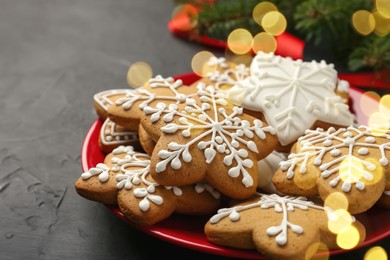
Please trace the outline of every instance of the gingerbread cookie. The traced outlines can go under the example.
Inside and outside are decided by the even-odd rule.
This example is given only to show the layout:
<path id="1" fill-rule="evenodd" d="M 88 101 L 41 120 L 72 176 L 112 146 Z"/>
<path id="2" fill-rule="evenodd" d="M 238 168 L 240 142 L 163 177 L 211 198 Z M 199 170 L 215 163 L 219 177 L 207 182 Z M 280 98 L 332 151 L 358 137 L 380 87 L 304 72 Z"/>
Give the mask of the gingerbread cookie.
<path id="1" fill-rule="evenodd" d="M 159 75 L 154 78 L 150 79 L 144 87 L 138 88 L 116 99 L 115 104 L 109 107 L 108 112 L 110 119 L 116 123 L 130 130 L 137 131 L 139 126 L 140 118 L 144 116 L 143 109 L 148 106 L 153 106 L 159 102 L 163 102 L 166 104 L 177 104 L 184 103 L 186 99 L 196 95 L 197 88 L 184 85 L 182 80 L 175 80 L 171 77 L 165 78 Z"/>
<path id="2" fill-rule="evenodd" d="M 126 94 L 135 91 L 131 89 L 111 89 L 113 90 L 108 90 L 100 92 L 94 95 L 93 100 L 94 98 L 94 107 L 96 112 L 101 120 L 104 121 L 107 119 L 108 115 L 107 111 L 110 106 L 113 105 L 116 100 L 121 97 L 126 96 Z"/>
<path id="3" fill-rule="evenodd" d="M 204 230 L 208 240 L 213 243 L 224 246 L 247 249 L 255 248 L 266 256 L 272 259 L 310 259 L 317 250 L 320 241 L 330 249 L 335 249 L 336 243 L 336 235 L 331 232 L 328 228 L 329 221 L 336 221 L 337 215 L 330 209 L 309 201 L 305 197 L 279 196 L 275 194 L 269 195 L 257 193 L 254 197 L 233 207 L 220 209 L 206 224 Z M 350 224 L 359 231 L 361 243 L 365 238 L 365 228 L 358 222 L 356 221 Z M 351 217 L 351 222 L 355 220 Z"/>
<path id="4" fill-rule="evenodd" d="M 279 168 L 279 163 L 286 160 L 287 159 L 287 155 L 279 152 L 274 151 L 265 158 L 259 161 L 258 162 L 259 175 L 258 178 L 258 186 L 261 190 L 266 192 L 269 193 L 275 193 L 280 194 L 280 192 L 276 190 L 275 186 L 273 185 L 272 178 L 274 174 Z"/>
<path id="5" fill-rule="evenodd" d="M 151 175 L 158 182 L 164 185 L 186 185 L 205 180 L 222 193 L 230 197 L 239 199 L 248 197 L 254 193 L 257 187 L 258 173 L 257 161 L 271 153 L 277 142 L 274 129 L 263 122 L 243 113 L 243 108 L 230 104 L 225 98 L 225 94 L 217 91 L 214 87 L 210 86 L 198 91 L 197 97 L 187 98 L 185 104 L 180 105 L 159 103 L 154 107 L 148 106 L 144 108 L 146 116 L 142 118 L 141 124 L 153 140 L 158 140 L 152 155 L 151 166 Z"/>
<path id="6" fill-rule="evenodd" d="M 180 187 L 174 186 L 163 186 L 156 183 L 150 175 L 150 157 L 146 154 L 135 152 L 132 146 L 122 146 L 117 148 L 110 154 L 106 158 L 104 162 L 82 174 L 75 184 L 77 192 L 82 196 L 88 199 L 112 205 L 117 203 L 122 213 L 133 223 L 140 226 L 151 225 L 169 217 L 174 212 L 185 214 L 200 215 L 209 214 L 215 211 L 219 204 L 220 200 L 220 194 L 209 185 L 205 183 L 197 183 L 193 185 Z"/>
<path id="7" fill-rule="evenodd" d="M 147 154 L 151 156 L 155 147 L 156 143 L 148 134 L 143 127 L 141 123 L 139 126 L 138 135 L 139 133 L 139 140 L 141 145 L 143 149 Z"/>
<path id="8" fill-rule="evenodd" d="M 332 126 L 348 126 L 353 123 L 354 117 L 349 108 L 344 102 L 342 98 L 335 93 L 337 82 L 337 73 L 332 64 L 329 65 L 322 61 L 318 63 L 314 61 L 310 62 L 304 62 L 301 60 L 294 60 L 269 53 L 258 52 L 251 63 L 250 70 L 251 76 L 244 80 L 240 81 L 233 87 L 228 92 L 229 99 L 235 104 L 240 105 L 246 109 L 256 112 L 262 113 L 269 125 L 275 128 L 282 150 L 284 146 L 289 146 L 295 142 L 304 133 L 306 129 L 316 128 L 316 122 L 321 122 L 329 127 Z"/>
<path id="9" fill-rule="evenodd" d="M 130 145 L 135 147 L 137 150 L 141 149 L 137 132 L 131 131 L 123 127 L 118 125 L 112 122 L 108 117 L 104 122 L 101 128 L 99 138 L 99 147 L 106 155 L 116 148 L 120 146 L 126 146 Z"/>
<path id="10" fill-rule="evenodd" d="M 322 129 L 312 130 L 307 130 L 304 136 L 299 139 L 296 148 L 296 153 L 290 154 L 287 161 L 281 163 L 281 168 L 274 174 L 273 183 L 279 191 L 285 194 L 312 196 L 320 195 L 324 199 L 330 194 L 337 191 L 345 195 L 349 203 L 348 211 L 354 214 L 363 212 L 372 207 L 384 192 L 386 179 L 390 169 L 388 160 L 390 153 L 390 131 L 378 135 L 378 129 L 370 129 L 365 126 L 351 127 L 338 129 L 330 128 L 326 131 Z"/>

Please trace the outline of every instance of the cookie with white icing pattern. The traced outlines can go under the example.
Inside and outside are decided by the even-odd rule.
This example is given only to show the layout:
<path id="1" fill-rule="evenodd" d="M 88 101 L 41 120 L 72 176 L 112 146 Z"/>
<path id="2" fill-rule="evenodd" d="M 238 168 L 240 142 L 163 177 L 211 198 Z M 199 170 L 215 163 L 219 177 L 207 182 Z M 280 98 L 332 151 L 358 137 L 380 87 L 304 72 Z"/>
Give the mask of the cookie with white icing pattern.
<path id="1" fill-rule="evenodd" d="M 139 133 L 139 140 L 141 145 L 143 149 L 147 154 L 151 156 L 155 147 L 156 143 L 149 135 L 145 130 L 142 125 L 141 123 L 139 126 L 138 135 Z"/>
<path id="2" fill-rule="evenodd" d="M 375 129 L 364 126 L 357 127 L 351 126 L 338 129 L 330 128 L 326 131 L 322 129 L 312 130 L 307 130 L 305 135 L 299 139 L 296 148 L 296 152 L 289 155 L 288 160 L 281 163 L 280 168 L 273 177 L 273 183 L 279 191 L 285 194 L 309 196 L 315 196 L 319 195 L 325 200 L 330 193 L 341 192 L 347 199 L 349 204 L 348 211 L 354 214 L 366 211 L 374 205 L 384 192 L 386 184 L 386 178 L 389 174 L 390 168 L 388 159 L 390 155 L 390 130 L 383 133 L 383 129 Z"/>
<path id="3" fill-rule="evenodd" d="M 130 93 L 134 91 L 135 90 L 129 89 L 110 89 L 112 90 L 108 90 L 100 92 L 95 94 L 93 98 L 94 102 L 94 107 L 96 112 L 101 120 L 104 121 L 107 119 L 108 115 L 108 108 L 115 103 L 116 100 L 124 96 L 128 93 Z"/>
<path id="4" fill-rule="evenodd" d="M 139 141 L 138 133 L 127 129 L 123 127 L 118 125 L 107 118 L 103 123 L 100 132 L 99 137 L 99 141 L 98 141 L 100 149 L 106 154 L 110 153 L 116 148 L 120 146 L 125 146 L 132 145 L 136 150 L 140 150 L 141 148 Z"/>
<path id="5" fill-rule="evenodd" d="M 207 223 L 204 229 L 207 239 L 214 244 L 230 247 L 246 249 L 250 249 L 254 248 L 266 256 L 271 259 L 307 259 L 311 258 L 318 248 L 320 242 L 324 244 L 331 250 L 336 248 L 336 235 L 331 232 L 328 228 L 329 221 L 337 221 L 337 215 L 330 209 L 314 203 L 308 200 L 304 197 L 282 196 L 274 194 L 270 195 L 257 193 L 254 197 L 229 208 L 220 209 Z M 360 244 L 365 238 L 365 230 L 363 225 L 352 217 L 352 225 L 360 232 Z"/>
<path id="6" fill-rule="evenodd" d="M 349 126 L 353 123 L 354 117 L 350 111 L 348 105 L 344 103 L 343 99 L 335 93 L 338 80 L 337 73 L 332 64 L 328 65 L 323 61 L 319 62 L 304 62 L 301 60 L 294 60 L 269 53 L 259 52 L 254 58 L 250 67 L 250 77 L 239 82 L 228 91 L 230 100 L 234 103 L 254 112 L 259 112 L 263 114 L 267 123 L 275 128 L 280 144 L 280 150 L 283 150 L 283 145 L 288 147 L 292 144 L 304 133 L 306 129 L 316 129 L 318 122 L 329 127 Z"/>
<path id="7" fill-rule="evenodd" d="M 186 185 L 205 180 L 216 189 L 229 197 L 238 199 L 250 197 L 257 189 L 258 175 L 257 161 L 265 157 L 272 152 L 277 143 L 274 129 L 260 120 L 245 114 L 242 108 L 233 105 L 225 99 L 225 94 L 216 90 L 212 85 L 200 90 L 194 98 L 187 98 L 186 103 L 181 105 L 160 103 L 153 107 L 149 106 L 144 108 L 145 115 L 141 122 L 143 127 L 153 140 L 158 140 L 151 159 L 151 175 L 158 182 L 164 185 Z"/>
<path id="8" fill-rule="evenodd" d="M 148 106 L 153 106 L 160 102 L 164 102 L 166 104 L 177 104 L 184 103 L 186 99 L 196 95 L 197 88 L 184 85 L 182 80 L 175 80 L 171 77 L 165 78 L 159 75 L 149 80 L 143 87 L 138 88 L 119 97 L 108 109 L 109 118 L 114 122 L 130 130 L 137 131 L 140 123 L 140 118 L 144 116 L 143 109 Z"/>
<path id="9" fill-rule="evenodd" d="M 112 153 L 108 155 L 103 163 L 99 163 L 97 166 L 82 174 L 80 178 L 76 181 L 75 186 L 78 193 L 85 198 L 111 205 L 118 205 L 122 213 L 133 223 L 140 226 L 151 225 L 169 217 L 173 212 L 185 214 L 198 215 L 210 214 L 216 210 L 220 202 L 220 194 L 209 185 L 205 183 L 197 183 L 193 185 L 180 187 L 174 186 L 163 186 L 154 181 L 150 174 L 150 157 L 146 154 L 137 152 L 130 146 L 122 146 L 115 149 Z"/>

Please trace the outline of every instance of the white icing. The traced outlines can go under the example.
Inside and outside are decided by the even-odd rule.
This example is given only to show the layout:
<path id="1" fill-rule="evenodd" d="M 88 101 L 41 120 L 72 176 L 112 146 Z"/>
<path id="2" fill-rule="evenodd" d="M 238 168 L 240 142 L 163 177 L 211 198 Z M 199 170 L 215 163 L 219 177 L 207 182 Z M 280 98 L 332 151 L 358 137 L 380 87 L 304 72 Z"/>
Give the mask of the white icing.
<path id="1" fill-rule="evenodd" d="M 357 190 L 365 190 L 365 181 L 370 181 L 374 178 L 370 171 L 376 170 L 376 165 L 368 160 L 364 160 L 354 155 L 356 153 L 362 156 L 369 154 L 369 149 L 377 149 L 381 153 L 381 158 L 377 159 L 382 166 L 388 166 L 388 160 L 385 151 L 390 149 L 390 142 L 379 144 L 375 144 L 378 138 L 388 140 L 390 139 L 390 131 L 381 136 L 374 136 L 369 128 L 364 126 L 357 127 L 351 126 L 346 129 L 342 128 L 336 130 L 330 127 L 326 132 L 322 129 L 312 130 L 307 130 L 305 135 L 298 140 L 302 145 L 300 153 L 294 154 L 290 154 L 288 160 L 281 163 L 281 169 L 287 172 L 287 178 L 292 179 L 295 175 L 294 170 L 297 164 L 301 164 L 300 173 L 305 173 L 307 163 L 310 158 L 315 157 L 314 164 L 318 166 L 321 171 L 321 176 L 325 179 L 334 174 L 339 175 L 330 181 L 330 186 L 335 187 L 341 182 L 341 189 L 345 192 L 349 192 L 354 184 Z M 328 151 L 335 158 L 329 162 L 323 163 L 323 158 Z M 339 148 L 348 148 L 348 153 L 341 154 Z M 323 145 L 328 141 L 332 141 L 332 145 L 328 146 Z M 356 162 L 361 163 L 362 167 L 357 167 Z M 359 172 L 360 178 L 358 178 L 354 172 Z M 364 137 L 365 142 L 357 141 Z M 353 134 L 344 135 L 345 132 L 349 132 Z"/>
<path id="2" fill-rule="evenodd" d="M 384 191 L 384 195 L 390 196 L 390 191 Z"/>
<path id="3" fill-rule="evenodd" d="M 245 187 L 253 186 L 253 179 L 245 168 L 251 168 L 254 162 L 248 158 L 248 150 L 252 152 L 258 153 L 257 147 L 252 140 L 247 141 L 246 139 L 253 139 L 255 135 L 261 139 L 266 138 L 266 132 L 275 134 L 274 128 L 268 126 L 264 127 L 262 121 L 256 119 L 251 123 L 245 120 L 240 119 L 239 115 L 243 114 L 243 109 L 235 106 L 229 115 L 224 107 L 227 103 L 224 93 L 215 91 L 214 87 L 209 86 L 199 91 L 200 101 L 200 105 L 193 99 L 186 99 L 186 106 L 183 111 L 179 111 L 177 105 L 171 105 L 168 107 L 163 103 L 157 104 L 156 108 L 147 107 L 143 110 L 146 114 L 151 116 L 151 121 L 154 122 L 161 119 L 168 124 L 161 128 L 162 132 L 170 134 L 180 131 L 183 137 L 190 138 L 192 129 L 204 131 L 184 144 L 180 144 L 173 142 L 168 143 L 168 150 L 159 150 L 158 155 L 161 160 L 156 166 L 156 172 L 163 172 L 169 164 L 174 169 L 180 169 L 182 165 L 181 160 L 189 163 L 192 159 L 189 148 L 196 144 L 199 149 L 204 151 L 205 160 L 209 165 L 213 161 L 217 152 L 225 155 L 223 162 L 226 166 L 230 166 L 235 162 L 236 166 L 229 168 L 228 175 L 234 178 L 243 175 L 241 180 Z M 170 123 L 175 117 L 179 117 L 178 124 L 174 123 Z"/>
<path id="4" fill-rule="evenodd" d="M 272 177 L 279 167 L 279 163 L 287 159 L 287 157 L 285 154 L 274 151 L 265 158 L 259 161 L 258 162 L 258 167 L 259 171 L 258 178 L 258 187 L 265 191 L 269 193 L 279 193 L 276 189 L 272 182 Z"/>
<path id="5" fill-rule="evenodd" d="M 224 86 L 231 87 L 233 86 L 239 81 L 245 80 L 250 75 L 249 70 L 249 68 L 243 64 L 239 64 L 234 67 L 235 68 L 229 68 L 226 64 L 226 66 L 223 71 L 217 70 L 214 71 L 208 74 L 207 76 L 213 84 L 213 85 L 216 89 L 220 91 L 225 91 L 220 87 Z M 204 83 L 199 83 L 202 84 Z"/>
<path id="6" fill-rule="evenodd" d="M 86 172 L 82 173 L 81 177 L 83 180 L 87 180 L 93 176 L 99 175 L 98 176 L 99 181 L 103 183 L 109 180 L 110 174 L 109 176 L 109 172 L 110 168 L 106 165 L 102 163 L 98 163 L 95 168 L 91 168 Z"/>
<path id="7" fill-rule="evenodd" d="M 132 107 L 135 102 L 140 101 L 144 101 L 138 106 L 141 110 L 148 106 L 151 102 L 157 100 L 161 100 L 170 101 L 176 103 L 181 103 L 185 102 L 186 98 L 194 96 L 196 94 L 185 95 L 176 89 L 184 85 L 181 79 L 175 81 L 172 77 L 164 78 L 159 75 L 149 80 L 150 86 L 152 89 L 156 88 L 169 90 L 170 93 L 166 95 L 157 95 L 148 91 L 142 87 L 126 93 L 126 96 L 116 100 L 115 104 L 123 107 L 123 109 L 128 110 Z"/>
<path id="8" fill-rule="evenodd" d="M 345 93 L 348 93 L 349 91 L 349 89 L 350 85 L 348 81 L 344 80 L 339 80 L 337 86 L 337 91 Z"/>
<path id="9" fill-rule="evenodd" d="M 108 110 L 109 106 L 110 106 L 114 104 L 110 99 L 110 97 L 117 95 L 125 95 L 128 93 L 133 92 L 133 90 L 129 89 L 113 89 L 111 90 L 103 91 L 98 93 L 94 95 L 94 101 L 99 104 L 100 108 L 101 107 L 106 111 Z"/>
<path id="10" fill-rule="evenodd" d="M 218 57 L 218 58 L 214 56 L 213 56 L 209 58 L 208 63 L 209 66 L 218 66 L 224 69 L 228 68 L 228 64 L 226 63 L 226 59 L 223 57 Z"/>
<path id="11" fill-rule="evenodd" d="M 317 120 L 333 124 L 342 125 L 352 125 L 354 117 L 348 107 L 343 101 L 341 97 L 335 94 L 335 89 L 337 81 L 337 72 L 333 69 L 333 65 L 327 65 L 323 60 L 319 63 L 313 61 L 309 63 L 289 58 L 283 58 L 272 53 L 267 54 L 259 52 L 253 60 L 250 68 L 251 76 L 239 82 L 228 91 L 228 97 L 233 103 L 241 105 L 250 110 L 262 112 L 266 118 L 268 123 L 275 128 L 281 145 L 287 145 L 293 142 L 315 123 Z"/>
<path id="12" fill-rule="evenodd" d="M 280 246 L 287 244 L 288 231 L 289 229 L 296 234 L 302 234 L 304 231 L 302 227 L 292 223 L 288 220 L 289 214 L 293 214 L 296 209 L 307 211 L 310 208 L 327 212 L 329 211 L 323 207 L 314 204 L 313 202 L 309 201 L 304 197 L 282 196 L 275 194 L 269 195 L 258 193 L 255 194 L 259 197 L 259 200 L 249 204 L 235 206 L 230 208 L 225 208 L 218 210 L 217 214 L 210 218 L 210 223 L 215 224 L 227 216 L 231 222 L 236 222 L 240 220 L 240 212 L 254 208 L 259 208 L 266 209 L 273 208 L 276 213 L 283 214 L 283 218 L 280 224 L 281 225 L 268 227 L 266 231 L 267 235 L 271 237 L 275 237 L 275 242 Z"/>
<path id="13" fill-rule="evenodd" d="M 129 143 L 138 141 L 138 135 L 136 132 L 128 131 L 117 131 L 116 128 L 116 124 L 113 122 L 108 118 L 104 121 L 100 133 L 100 139 L 103 145 L 128 145 Z"/>
<path id="14" fill-rule="evenodd" d="M 113 150 L 113 155 L 125 155 L 125 158 L 114 157 L 110 160 L 113 164 L 112 171 L 117 172 L 116 177 L 117 184 L 116 187 L 120 189 L 132 190 L 134 196 L 140 199 L 139 205 L 140 211 L 148 211 L 152 202 L 156 205 L 162 205 L 164 201 L 162 197 L 156 194 L 155 196 L 156 188 L 161 185 L 152 180 L 148 180 L 148 176 L 150 173 L 150 157 L 146 154 L 135 152 L 132 146 L 121 146 Z M 199 193 L 207 191 L 216 199 L 220 199 L 220 194 L 209 185 L 202 183 L 200 183 L 195 185 L 194 189 Z M 180 196 L 184 193 L 180 187 L 172 186 L 161 186 L 172 191 L 174 195 Z"/>

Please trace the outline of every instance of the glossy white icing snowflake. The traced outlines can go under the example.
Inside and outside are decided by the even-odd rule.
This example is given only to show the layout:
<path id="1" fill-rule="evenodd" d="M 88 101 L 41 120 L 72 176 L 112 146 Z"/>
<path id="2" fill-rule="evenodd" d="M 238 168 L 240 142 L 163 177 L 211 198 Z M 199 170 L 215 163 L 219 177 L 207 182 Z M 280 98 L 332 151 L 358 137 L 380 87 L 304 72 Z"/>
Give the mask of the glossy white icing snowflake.
<path id="1" fill-rule="evenodd" d="M 283 214 L 283 217 L 280 225 L 268 227 L 266 231 L 268 236 L 275 237 L 275 241 L 278 245 L 282 246 L 287 243 L 287 239 L 288 229 L 297 234 L 302 234 L 304 231 L 301 226 L 291 223 L 288 218 L 290 212 L 294 212 L 296 209 L 303 210 L 309 210 L 309 208 L 326 211 L 324 207 L 319 206 L 310 201 L 308 201 L 306 197 L 282 196 L 275 194 L 268 195 L 259 193 L 256 193 L 260 200 L 248 204 L 235 206 L 230 208 L 224 208 L 219 210 L 209 221 L 213 224 L 218 223 L 222 218 L 229 217 L 230 221 L 235 222 L 239 221 L 241 216 L 240 212 L 254 208 L 261 207 L 259 208 L 265 209 L 274 208 L 275 212 Z"/>
<path id="2" fill-rule="evenodd" d="M 333 187 L 337 186 L 339 182 L 343 182 L 341 186 L 344 192 L 350 192 L 353 183 L 358 190 L 364 190 L 365 186 L 365 181 L 371 181 L 374 176 L 370 171 L 375 170 L 377 166 L 371 161 L 361 159 L 355 155 L 365 156 L 369 154 L 369 149 L 376 149 L 380 151 L 381 157 L 378 161 L 382 166 L 386 166 L 389 162 L 384 151 L 390 150 L 390 141 L 382 144 L 377 144 L 377 139 L 390 139 L 390 131 L 380 136 L 373 135 L 370 129 L 364 125 L 357 128 L 350 126 L 351 127 L 338 129 L 330 128 L 326 131 L 322 129 L 312 130 L 307 130 L 305 135 L 298 140 L 302 146 L 299 152 L 290 154 L 287 161 L 281 162 L 280 166 L 282 170 L 287 171 L 287 178 L 291 179 L 295 176 L 294 169 L 300 164 L 299 174 L 305 174 L 309 158 L 315 157 L 314 164 L 320 168 L 322 178 L 327 178 L 337 172 L 338 176 L 330 181 L 330 185 Z M 329 154 L 335 159 L 323 164 L 323 157 L 327 154 Z M 342 154 L 340 148 L 348 148 L 348 153 Z M 364 141 L 358 140 L 364 137 Z M 342 137 L 337 136 L 342 134 Z"/>
<path id="3" fill-rule="evenodd" d="M 255 119 L 252 125 L 248 120 L 243 120 L 238 117 L 244 113 L 242 107 L 234 107 L 229 115 L 224 107 L 228 103 L 225 98 L 225 94 L 216 91 L 214 87 L 209 86 L 204 89 L 199 90 L 198 94 L 200 98 L 200 105 L 193 99 L 188 98 L 184 109 L 180 111 L 178 106 L 174 104 L 168 106 L 163 103 L 159 103 L 155 108 L 147 107 L 143 110 L 146 114 L 151 116 L 151 121 L 155 122 L 161 119 L 168 124 L 161 128 L 162 132 L 171 134 L 181 131 L 181 136 L 188 138 L 192 138 L 185 144 L 179 144 L 175 142 L 168 143 L 168 150 L 162 150 L 158 152 L 159 159 L 163 159 L 156 165 L 156 171 L 161 172 L 165 170 L 168 164 L 174 169 L 178 169 L 182 167 L 181 159 L 185 162 L 189 162 L 193 159 L 188 149 L 195 143 L 200 150 L 204 150 L 204 154 L 207 165 L 212 162 L 217 152 L 225 155 L 223 162 L 226 166 L 230 166 L 235 162 L 236 166 L 230 168 L 228 174 L 232 177 L 237 177 L 242 175 L 242 182 L 246 187 L 253 186 L 253 179 L 245 168 L 251 168 L 254 162 L 248 158 L 248 150 L 240 148 L 241 144 L 251 151 L 257 153 L 259 152 L 255 143 L 251 140 L 247 141 L 243 137 L 253 139 L 255 135 L 261 139 L 267 138 L 265 132 L 274 134 L 274 129 L 269 126 L 264 127 L 262 121 Z M 197 137 L 191 136 L 191 130 L 203 130 Z M 175 117 L 178 117 L 178 123 L 171 123 Z M 207 140 L 199 141 L 207 137 Z"/>
<path id="4" fill-rule="evenodd" d="M 142 87 L 131 91 L 127 92 L 125 97 L 119 98 L 115 103 L 116 105 L 120 105 L 126 110 L 130 109 L 136 101 L 144 101 L 138 106 L 141 110 L 148 106 L 152 101 L 157 100 L 161 100 L 172 101 L 175 103 L 181 103 L 185 102 L 186 98 L 194 96 L 194 94 L 187 95 L 180 93 L 177 89 L 178 87 L 183 86 L 183 81 L 179 79 L 180 80 L 175 80 L 171 77 L 165 78 L 159 75 L 149 80 L 150 86 L 152 88 L 162 88 L 170 90 L 171 95 L 157 95 L 153 93 Z"/>
<path id="5" fill-rule="evenodd" d="M 100 139 L 103 145 L 124 145 L 129 142 L 132 141 L 138 141 L 138 136 L 137 132 L 130 131 L 125 129 L 120 130 L 122 131 L 117 131 L 117 125 L 108 118 L 104 121 L 104 122 L 101 128 L 100 135 Z"/>
<path id="6" fill-rule="evenodd" d="M 315 62 L 304 62 L 301 60 L 293 60 L 290 58 L 283 58 L 272 53 L 267 54 L 260 52 L 256 56 L 252 62 L 250 69 L 251 77 L 238 82 L 229 92 L 229 98 L 233 103 L 238 104 L 250 110 L 262 112 L 265 116 L 268 123 L 276 129 L 279 140 L 282 145 L 287 145 L 293 142 L 315 123 L 317 120 L 333 124 L 342 125 L 352 125 L 354 116 L 350 113 L 348 106 L 343 101 L 341 97 L 335 94 L 335 90 L 337 82 L 337 73 L 333 68 L 333 64 L 327 65 L 323 60 L 319 63 Z"/>

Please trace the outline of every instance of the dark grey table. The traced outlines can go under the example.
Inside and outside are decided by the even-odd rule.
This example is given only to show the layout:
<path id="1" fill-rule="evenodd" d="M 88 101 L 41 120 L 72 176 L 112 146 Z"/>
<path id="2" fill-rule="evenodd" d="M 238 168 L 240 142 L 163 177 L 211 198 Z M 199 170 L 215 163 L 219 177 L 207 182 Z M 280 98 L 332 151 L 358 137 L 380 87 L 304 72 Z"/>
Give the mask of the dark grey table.
<path id="1" fill-rule="evenodd" d="M 168 76 L 189 72 L 192 56 L 204 47 L 175 38 L 167 30 L 166 25 L 173 8 L 170 0 L 0 0 L 0 210 L 0 259 L 163 259 L 174 256 L 187 259 L 213 258 L 222 259 L 218 256 L 210 255 L 176 246 L 139 232 L 118 218 L 103 205 L 85 200 L 76 194 L 73 183 L 81 175 L 80 156 L 81 145 L 87 131 L 96 118 L 92 105 L 92 96 L 96 92 L 112 88 L 125 88 L 127 68 L 135 61 L 145 61 L 151 65 L 155 73 Z M 331 259 L 361 258 L 367 248 L 342 255 Z M 390 240 L 386 239 L 378 244 L 389 249 Z M 224 55 L 219 50 L 212 50 L 218 55 Z"/>

